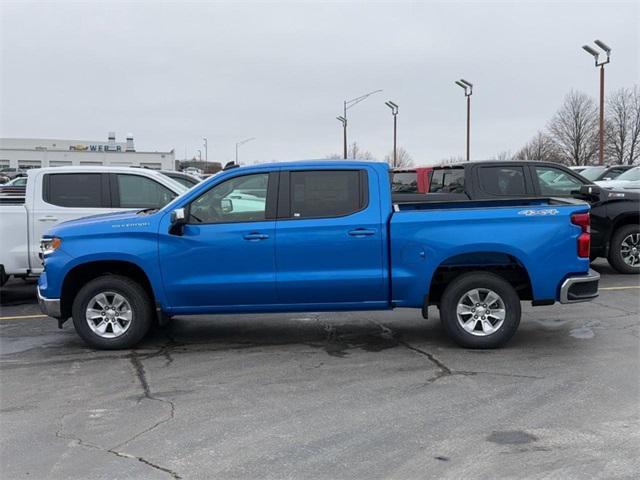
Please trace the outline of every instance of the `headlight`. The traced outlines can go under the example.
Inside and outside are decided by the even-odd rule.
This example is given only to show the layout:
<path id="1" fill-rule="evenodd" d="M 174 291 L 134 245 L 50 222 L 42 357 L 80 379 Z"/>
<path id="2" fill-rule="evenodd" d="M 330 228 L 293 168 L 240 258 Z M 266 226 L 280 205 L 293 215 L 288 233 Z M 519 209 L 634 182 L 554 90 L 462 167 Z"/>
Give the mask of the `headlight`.
<path id="1" fill-rule="evenodd" d="M 60 247 L 62 242 L 61 238 L 55 237 L 50 238 L 42 238 L 40 242 L 40 249 L 43 255 L 46 256 L 52 253 Z"/>

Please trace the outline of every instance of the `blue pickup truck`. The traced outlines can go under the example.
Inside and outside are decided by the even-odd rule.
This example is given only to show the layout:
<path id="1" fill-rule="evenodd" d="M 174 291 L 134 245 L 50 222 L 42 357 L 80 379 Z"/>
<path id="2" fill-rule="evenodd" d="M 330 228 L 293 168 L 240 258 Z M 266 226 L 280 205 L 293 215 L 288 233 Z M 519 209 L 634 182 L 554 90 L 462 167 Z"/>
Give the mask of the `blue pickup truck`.
<path id="1" fill-rule="evenodd" d="M 413 203 L 393 203 L 387 164 L 344 160 L 292 162 L 229 169 L 189 190 L 163 208 L 94 216 L 61 224 L 50 230 L 41 245 L 45 269 L 39 280 L 38 297 L 43 312 L 58 319 L 59 326 L 71 317 L 78 335 L 90 346 L 104 350 L 135 347 L 155 323 L 163 324 L 175 315 L 262 312 L 381 310 L 401 307 L 420 309 L 426 319 L 428 305 L 438 306 L 443 326 L 454 341 L 467 348 L 496 348 L 509 341 L 520 323 L 520 301 L 529 299 L 535 305 L 585 301 L 597 296 L 599 275 L 589 268 L 589 205 L 578 201 L 537 198 L 457 202 L 435 198 Z"/>

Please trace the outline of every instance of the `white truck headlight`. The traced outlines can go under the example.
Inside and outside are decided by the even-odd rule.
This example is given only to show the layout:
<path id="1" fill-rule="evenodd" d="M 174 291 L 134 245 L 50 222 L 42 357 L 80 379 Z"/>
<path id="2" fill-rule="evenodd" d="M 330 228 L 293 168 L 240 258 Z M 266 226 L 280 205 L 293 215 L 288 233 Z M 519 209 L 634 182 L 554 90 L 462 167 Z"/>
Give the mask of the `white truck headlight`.
<path id="1" fill-rule="evenodd" d="M 41 239 L 40 244 L 40 249 L 44 257 L 52 253 L 60 247 L 62 242 L 61 238 L 55 237 L 46 237 Z"/>

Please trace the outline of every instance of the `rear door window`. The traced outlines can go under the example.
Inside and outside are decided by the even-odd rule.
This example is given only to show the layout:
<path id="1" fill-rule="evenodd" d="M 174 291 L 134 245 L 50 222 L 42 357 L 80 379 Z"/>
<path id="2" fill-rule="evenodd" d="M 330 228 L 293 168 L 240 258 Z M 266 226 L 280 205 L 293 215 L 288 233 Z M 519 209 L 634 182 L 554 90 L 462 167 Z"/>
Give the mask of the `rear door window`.
<path id="1" fill-rule="evenodd" d="M 45 175 L 44 182 L 43 198 L 45 202 L 57 206 L 73 208 L 98 208 L 107 206 L 103 200 L 103 194 L 102 175 L 99 173 L 71 173 L 67 174 L 51 174 Z"/>
<path id="2" fill-rule="evenodd" d="M 355 170 L 319 170 L 317 171 L 291 171 L 290 176 L 290 216 L 297 219 L 312 218 L 325 218 L 349 215 L 365 208 L 367 202 L 366 195 L 367 188 L 366 183 L 366 172 Z"/>
<path id="3" fill-rule="evenodd" d="M 523 167 L 509 166 L 490 166 L 488 167 L 480 167 L 479 172 L 480 187 L 487 193 L 498 196 L 522 196 L 526 194 L 524 171 Z"/>
<path id="4" fill-rule="evenodd" d="M 429 193 L 464 193 L 464 186 L 465 176 L 463 168 L 442 168 L 444 169 L 434 170 L 429 188 Z"/>

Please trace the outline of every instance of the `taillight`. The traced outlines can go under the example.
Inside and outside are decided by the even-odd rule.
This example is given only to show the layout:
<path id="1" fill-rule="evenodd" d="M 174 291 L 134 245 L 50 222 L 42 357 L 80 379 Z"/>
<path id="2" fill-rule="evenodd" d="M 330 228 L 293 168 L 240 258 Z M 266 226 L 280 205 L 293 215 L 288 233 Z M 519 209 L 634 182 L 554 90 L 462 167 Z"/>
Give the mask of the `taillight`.
<path id="1" fill-rule="evenodd" d="M 589 213 L 578 213 L 571 216 L 571 223 L 581 227 L 582 233 L 578 236 L 577 245 L 577 252 L 579 257 L 584 258 L 589 258 L 590 254 L 590 217 Z"/>

